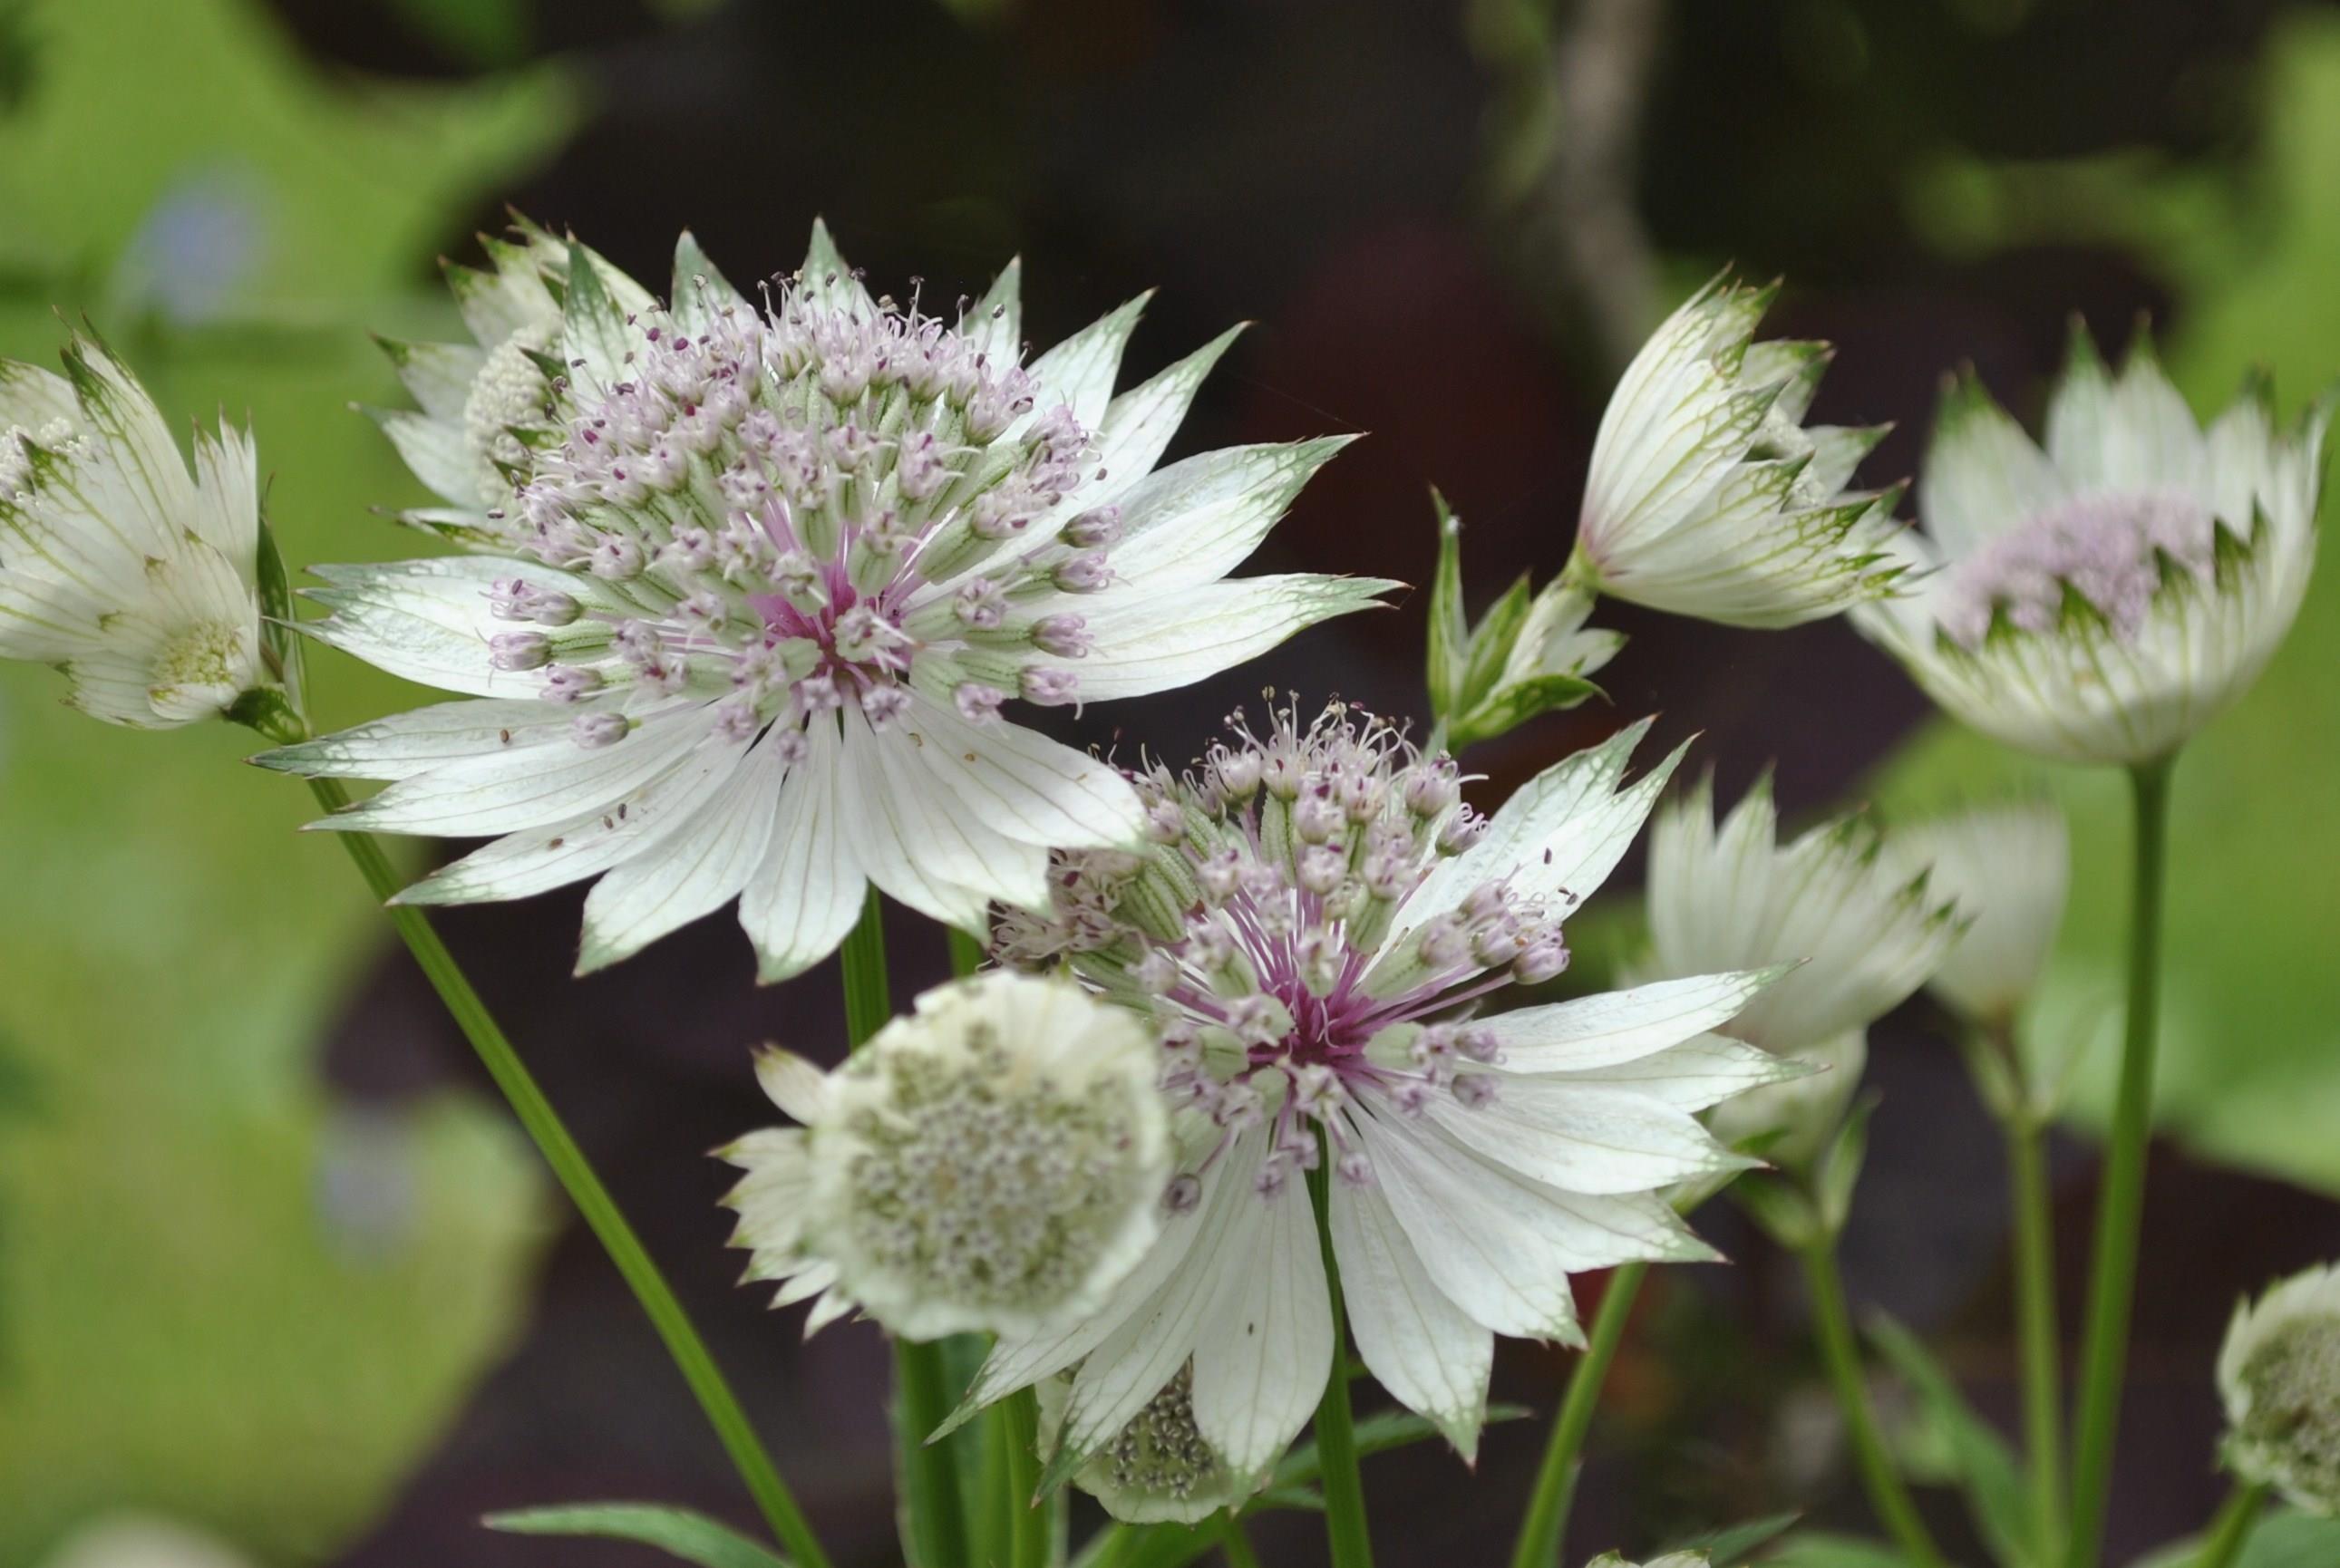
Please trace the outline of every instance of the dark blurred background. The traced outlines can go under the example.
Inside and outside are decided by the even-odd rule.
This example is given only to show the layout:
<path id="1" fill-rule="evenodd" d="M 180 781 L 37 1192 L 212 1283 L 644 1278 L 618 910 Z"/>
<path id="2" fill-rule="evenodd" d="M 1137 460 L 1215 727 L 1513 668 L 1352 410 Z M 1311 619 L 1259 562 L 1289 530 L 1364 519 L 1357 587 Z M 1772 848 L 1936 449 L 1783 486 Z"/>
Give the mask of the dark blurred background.
<path id="1" fill-rule="evenodd" d="M 1125 380 L 1252 320 L 1173 449 L 1367 430 L 1309 490 L 1255 564 L 1428 578 L 1433 482 L 1462 514 L 1473 606 L 1564 560 L 1592 431 L 1613 375 L 1670 304 L 1720 264 L 1790 279 L 1769 330 L 1839 345 L 1817 419 L 1899 424 L 1864 474 L 1878 485 L 1916 472 L 1937 379 L 1962 360 L 2031 415 L 2076 312 L 2113 342 L 2147 313 L 2198 408 L 2272 360 L 2290 405 L 2340 368 L 2340 13 L 2312 5 L 2052 0 L 5 0 L 0 21 L 0 345 L 46 360 L 62 331 L 48 310 L 87 311 L 149 376 L 171 416 L 251 409 L 294 562 L 416 553 L 423 545 L 365 512 L 420 494 L 348 401 L 398 400 L 362 330 L 449 334 L 434 271 L 516 210 L 578 233 L 655 288 L 684 226 L 739 280 L 793 267 L 817 212 L 879 289 L 977 293 L 1010 254 L 1025 258 L 1027 332 L 1043 346 L 1143 288 L 1158 288 Z M 253 1563 L 638 1563 L 640 1551 L 488 1534 L 485 1512 L 610 1496 L 670 1501 L 752 1524 L 722 1456 L 596 1245 L 553 1201 L 438 1004 L 283 784 L 236 770 L 231 735 L 124 737 L 61 715 L 45 671 L 0 670 L 0 1568 L 124 1513 L 174 1519 Z M 2198 1527 L 2219 1498 L 2210 1356 L 2236 1293 L 2340 1249 L 2340 999 L 2324 958 L 2339 921 L 2333 668 L 2340 612 L 2328 574 L 2284 659 L 2181 774 L 2171 1042 L 2110 1560 Z M 448 914 L 441 926 L 703 1324 L 841 1563 L 894 1563 L 881 1341 L 852 1324 L 815 1339 L 739 1288 L 710 1147 L 769 1119 L 746 1055 L 764 1038 L 833 1059 L 842 1026 L 829 971 L 762 991 L 731 922 L 713 919 L 589 981 L 570 981 L 579 895 Z M 1806 1341 L 1795 1274 L 1719 1204 L 1701 1218 L 1735 1266 L 1662 1274 L 1645 1297 L 1594 1433 L 1569 1560 L 1800 1505 L 1830 1527 L 1868 1528 Z M 1907 813 L 2038 774 L 1936 725 L 1902 676 L 1840 625 L 1737 634 L 1604 605 L 1633 641 L 1603 678 L 1611 701 L 1536 722 L 1476 754 L 1482 802 L 1624 719 L 1656 711 L 1732 794 L 1769 764 L 1791 813 L 1869 799 Z M 1846 1253 L 1853 1294 L 1930 1334 L 1982 1409 L 2013 1413 L 1999 1144 L 1935 1017 L 1916 1002 L 1876 1033 L 1877 1139 Z M 2076 814 L 2076 905 L 2037 1034 L 2084 1055 L 2057 1183 L 2067 1319 L 2076 1318 L 2123 882 L 2119 796 L 2107 779 L 2048 779 Z M 1422 594 L 1195 690 L 1090 713 L 1066 734 L 1184 757 L 1264 684 L 1419 713 Z M 1426 1446 L 1368 1464 L 1376 1528 L 1390 1564 L 1496 1561 L 1531 1484 L 1541 1423 L 1491 1432 L 1475 1477 Z M 414 695 L 324 653 L 312 666 L 327 719 L 351 722 Z M 1634 945 L 1631 864 L 1579 936 L 1581 984 Z M 1495 1394 L 1549 1411 L 1569 1357 L 1506 1341 Z M 898 995 L 943 973 L 940 936 L 905 918 L 892 931 Z M 1320 1562 L 1314 1522 L 1279 1514 L 1254 1532 L 1267 1563 Z M 1982 1561 L 1953 1496 L 1926 1493 L 1940 1532 Z"/>

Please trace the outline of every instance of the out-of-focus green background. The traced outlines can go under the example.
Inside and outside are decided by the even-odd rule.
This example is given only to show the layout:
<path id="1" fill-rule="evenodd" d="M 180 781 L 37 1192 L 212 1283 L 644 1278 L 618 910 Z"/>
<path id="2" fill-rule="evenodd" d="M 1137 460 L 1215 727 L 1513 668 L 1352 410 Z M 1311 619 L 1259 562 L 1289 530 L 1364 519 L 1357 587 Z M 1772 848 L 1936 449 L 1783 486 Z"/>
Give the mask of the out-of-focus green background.
<path id="1" fill-rule="evenodd" d="M 293 565 L 411 552 L 420 542 L 369 514 L 420 493 L 352 402 L 397 400 L 366 332 L 453 334 L 431 265 L 511 195 L 546 202 L 657 285 L 654 234 L 695 224 L 736 277 L 786 268 L 816 207 L 887 262 L 970 287 L 1020 243 L 1054 327 L 1172 273 L 1177 330 L 1222 308 L 1268 322 L 1205 421 L 1275 435 L 1373 424 L 1364 476 L 1307 505 L 1284 547 L 1319 569 L 1427 571 L 1426 484 L 1442 483 L 1472 518 L 1474 587 L 1562 561 L 1586 434 L 1616 358 L 1668 294 L 1724 257 L 1795 271 L 1786 311 L 1845 340 L 1843 418 L 1923 419 L 1925 385 L 1969 353 L 2018 409 L 2036 410 L 2057 287 L 2099 316 L 2108 301 L 2160 306 L 2166 360 L 2201 409 L 2269 361 L 2288 410 L 2340 369 L 2340 13 L 2315 5 L 2125 9 L 2040 0 L 1795 0 L 1739 7 L 1491 0 L 1449 7 L 1302 5 L 1273 23 L 1226 6 L 524 5 L 516 0 L 0 0 L 0 352 L 45 363 L 84 312 L 135 363 L 172 418 L 249 417 L 258 431 L 271 518 Z M 223 726 L 160 736 L 108 731 L 62 709 L 47 671 L 0 667 L 0 1568 L 39 1563 L 80 1524 L 129 1509 L 187 1521 L 258 1563 L 294 1568 L 360 1550 L 457 1424 L 532 1316 L 560 1317 L 538 1273 L 555 1211 L 523 1146 L 461 1076 L 391 1097 L 342 1092 L 321 1069 L 329 1037 L 363 1036 L 384 930 L 295 784 L 238 766 L 249 741 Z M 2340 570 L 2326 569 L 2261 687 L 2189 753 L 2178 783 L 2164 1128 L 2193 1159 L 2340 1195 Z M 1619 669 L 1618 705 L 1716 715 L 1710 754 L 1734 781 L 1775 755 L 1793 804 L 1869 793 L 1899 812 L 2044 778 L 2074 814 L 2075 905 L 2039 1033 L 2062 1050 L 2110 1032 L 2124 886 L 2125 805 L 2117 776 L 2037 769 L 1938 724 L 1897 743 L 1917 705 L 1837 627 L 1755 648 L 1641 616 Z M 1278 668 L 1409 708 L 1418 604 L 1375 651 Z M 312 660 L 321 719 L 344 723 L 412 699 L 373 672 L 323 654 Z M 1631 241 L 1613 270 L 1572 264 L 1552 234 L 1621 220 Z M 1521 733 L 1490 769 L 1516 774 L 1565 744 L 1566 725 Z M 710 1139 L 653 1130 L 620 1147 L 680 1166 Z M 1597 99 L 1627 95 L 1621 154 L 1601 149 Z M 2101 1102 L 2107 1051 L 2079 1064 L 2078 1124 Z M 563 929 L 566 907 L 512 915 Z"/>

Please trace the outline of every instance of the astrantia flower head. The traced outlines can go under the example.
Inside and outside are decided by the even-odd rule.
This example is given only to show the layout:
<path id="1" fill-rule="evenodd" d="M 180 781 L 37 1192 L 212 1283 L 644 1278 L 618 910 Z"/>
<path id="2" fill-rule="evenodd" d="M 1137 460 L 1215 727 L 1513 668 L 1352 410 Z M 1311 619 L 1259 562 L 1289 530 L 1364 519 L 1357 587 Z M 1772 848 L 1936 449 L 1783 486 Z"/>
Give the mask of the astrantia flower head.
<path id="1" fill-rule="evenodd" d="M 759 1073 L 775 1100 L 805 1127 L 754 1134 L 723 1152 L 749 1173 L 728 1201 L 741 1214 L 738 1242 L 755 1251 L 749 1278 L 792 1280 L 783 1300 L 826 1289 L 903 1335 L 924 1339 L 957 1332 L 1030 1333 L 1094 1310 L 1155 1240 L 1169 1170 L 1168 1112 L 1157 1087 L 1157 1050 L 1139 1021 L 1065 981 L 996 972 L 930 991 L 835 1072 L 824 1075 L 786 1052 L 768 1052 Z"/>
<path id="2" fill-rule="evenodd" d="M 1751 341 L 1757 324 L 1777 292 L 1718 279 L 1700 291 L 1662 325 L 1624 373 L 1602 417 L 1591 462 L 1570 575 L 1601 592 L 1670 612 L 1740 626 L 1777 628 L 1830 616 L 1889 592 L 1903 567 L 1883 553 L 1899 494 L 1855 494 L 1847 489 L 1859 462 L 1885 434 L 1885 428 L 1804 427 L 1801 422 L 1832 354 L 1824 342 Z"/>
<path id="3" fill-rule="evenodd" d="M 2049 406 L 2044 452 L 1968 373 L 1955 380 L 1944 397 L 1918 497 L 1924 534 L 1906 533 L 1894 545 L 1899 559 L 1925 572 L 1913 595 L 1863 609 L 1859 626 L 1899 658 L 1932 697 L 1962 721 L 2024 751 L 2069 761 L 2133 764 L 2166 756 L 2254 682 L 2295 619 L 2313 567 L 2327 401 L 2317 404 L 2288 433 L 2276 432 L 2263 386 L 2247 390 L 2205 431 L 2158 367 L 2142 334 L 2117 378 L 2109 373 L 2084 329 L 2076 329 L 2069 362 Z"/>
<path id="4" fill-rule="evenodd" d="M 395 781 L 332 826 L 501 838 L 404 894 L 416 902 L 519 897 L 608 872 L 587 902 L 581 969 L 609 962 L 736 897 L 768 980 L 796 972 L 830 952 L 857 916 L 868 881 L 936 919 L 976 929 L 989 901 L 1045 907 L 1046 849 L 1132 843 L 1144 825 L 1137 796 L 1110 768 L 1002 719 L 1009 699 L 1056 705 L 1142 695 L 1215 674 L 1394 585 L 1306 575 L 1225 581 L 1339 440 L 1231 449 L 1151 471 L 1225 337 L 1118 398 L 1111 390 L 1139 304 L 1125 306 L 1026 367 L 1020 360 L 1016 271 L 952 321 L 868 296 L 818 229 L 804 269 L 753 309 L 684 240 L 670 307 L 662 309 L 578 246 L 560 255 L 540 237 L 500 256 L 496 298 L 532 298 L 521 268 L 563 301 L 557 340 L 525 360 L 545 373 L 541 415 L 510 419 L 487 455 L 510 490 L 476 527 L 489 555 L 320 570 L 330 616 L 303 628 L 393 673 L 486 700 L 427 708 L 265 758 L 290 770 Z"/>
<path id="5" fill-rule="evenodd" d="M 1099 1499 L 1112 1517 L 1132 1524 L 1167 1522 L 1194 1524 L 1222 1509 L 1241 1504 L 1253 1489 L 1248 1480 L 1233 1473 L 1218 1457 L 1195 1425 L 1190 1366 L 1181 1367 L 1144 1408 L 1074 1474 L 1075 1484 Z M 1043 1380 L 1036 1388 L 1038 1412 L 1037 1438 L 1042 1452 L 1054 1452 L 1058 1444 L 1074 1379 L 1069 1374 Z"/>
<path id="6" fill-rule="evenodd" d="M 2291 1277 L 2270 1288 L 2256 1303 L 2240 1304 L 2221 1347 L 2217 1371 L 2228 1428 L 2223 1453 L 2229 1467 L 2246 1482 L 2273 1487 L 2296 1506 L 2322 1515 L 2340 1514 L 2340 1266 L 2325 1266 Z"/>
<path id="7" fill-rule="evenodd" d="M 1891 847 L 1908 868 L 1930 868 L 1929 885 L 1935 894 L 1952 900 L 1969 922 L 1928 982 L 1930 991 L 1967 1018 L 1995 1026 L 2008 1024 L 2034 991 L 2056 939 L 2063 913 L 2069 875 L 2068 836 L 2062 810 L 2049 800 L 1976 807 L 1950 815 L 1895 829 Z"/>
<path id="8" fill-rule="evenodd" d="M 1782 1134 L 1773 1157 L 1791 1160 L 1810 1152 L 1834 1125 L 1866 1062 L 1865 1027 L 1911 994 L 1931 975 L 1962 929 L 1957 907 L 1930 890 L 1927 874 L 1882 852 L 1879 835 L 1863 817 L 1839 817 L 1781 844 L 1768 780 L 1758 784 L 1717 826 L 1710 777 L 1660 814 L 1652 831 L 1647 894 L 1651 942 L 1649 970 L 1661 976 L 1789 963 L 1795 967 L 1720 1028 L 1732 1037 L 1820 1071 L 1732 1100 L 1711 1118 L 1717 1131 L 1732 1143 L 1766 1133 Z"/>
<path id="9" fill-rule="evenodd" d="M 1516 983 L 1549 981 L 1567 966 L 1563 922 L 1615 867 L 1677 759 L 1624 787 L 1627 760 L 1645 725 L 1553 766 L 1488 819 L 1465 805 L 1453 761 L 1422 755 L 1392 725 L 1337 704 L 1312 721 L 1280 709 L 1258 730 L 1235 715 L 1230 738 L 1184 776 L 1158 767 L 1134 775 L 1146 804 L 1151 842 L 1142 853 L 1069 853 L 1057 858 L 1052 915 L 1006 914 L 995 952 L 1013 967 L 1067 966 L 1097 991 L 1149 1020 L 1162 1044 L 1164 1082 L 1179 1104 L 1179 1160 L 1161 1242 L 1104 1309 L 1072 1332 L 1005 1339 L 970 1395 L 974 1404 L 1069 1371 L 1057 1474 L 1072 1474 L 1127 1444 L 1132 1421 L 1188 1420 L 1216 1464 L 1246 1493 L 1303 1425 L 1323 1388 L 1334 1337 L 1307 1176 L 1327 1163 L 1329 1223 L 1358 1353 L 1393 1396 L 1435 1420 L 1465 1455 L 1475 1448 L 1494 1333 L 1579 1341 L 1570 1275 L 1635 1258 L 1710 1257 L 1661 1196 L 1676 1180 L 1744 1165 L 1700 1129 L 1693 1113 L 1783 1070 L 1759 1050 L 1705 1035 L 1760 990 L 1767 974 L 1724 974 L 1476 1018 L 1472 1007 Z"/>
<path id="10" fill-rule="evenodd" d="M 67 677 L 70 705 L 105 722 L 139 728 L 171 727 L 221 715 L 264 681 L 257 581 L 259 515 L 254 452 L 249 435 L 223 424 L 215 435 L 196 431 L 193 476 L 152 399 L 124 365 L 99 342 L 78 339 L 64 351 L 65 378 L 15 360 L 0 360 L 0 656 L 53 664 Z"/>

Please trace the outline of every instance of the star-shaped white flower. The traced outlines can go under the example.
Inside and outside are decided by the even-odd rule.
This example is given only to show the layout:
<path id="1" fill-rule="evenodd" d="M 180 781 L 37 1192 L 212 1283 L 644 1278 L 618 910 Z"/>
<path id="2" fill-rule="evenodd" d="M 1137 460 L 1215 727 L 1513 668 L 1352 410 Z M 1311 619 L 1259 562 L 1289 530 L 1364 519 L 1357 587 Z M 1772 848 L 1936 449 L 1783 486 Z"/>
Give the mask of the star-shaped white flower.
<path id="1" fill-rule="evenodd" d="M 392 780 L 373 799 L 321 826 L 495 839 L 401 895 L 418 903 L 516 898 L 600 875 L 587 905 L 580 971 L 607 964 L 735 898 L 768 981 L 796 973 L 834 950 L 875 885 L 933 918 L 975 930 L 991 902 L 1045 907 L 1048 849 L 1131 844 L 1144 824 L 1138 798 L 1111 767 L 1002 718 L 1010 698 L 1056 705 L 1141 695 L 1215 675 L 1396 585 L 1309 574 L 1228 579 L 1343 439 L 1225 449 L 1154 468 L 1229 334 L 1117 397 L 1112 384 L 1143 301 L 1125 306 L 1024 366 L 1016 268 L 955 322 L 869 296 L 818 226 L 805 267 L 760 309 L 742 301 L 685 238 L 667 309 L 575 245 L 556 268 L 541 236 L 500 257 L 495 299 L 534 300 L 521 267 L 564 301 L 559 337 L 503 364 L 539 374 L 538 391 L 497 404 L 515 417 L 477 452 L 510 490 L 477 520 L 488 554 L 319 570 L 329 616 L 303 629 L 390 672 L 475 698 L 402 715 L 262 758 L 291 772 Z M 414 454 L 429 424 L 448 456 L 455 426 L 417 418 L 402 444 Z M 465 429 L 485 430 L 475 386 Z"/>

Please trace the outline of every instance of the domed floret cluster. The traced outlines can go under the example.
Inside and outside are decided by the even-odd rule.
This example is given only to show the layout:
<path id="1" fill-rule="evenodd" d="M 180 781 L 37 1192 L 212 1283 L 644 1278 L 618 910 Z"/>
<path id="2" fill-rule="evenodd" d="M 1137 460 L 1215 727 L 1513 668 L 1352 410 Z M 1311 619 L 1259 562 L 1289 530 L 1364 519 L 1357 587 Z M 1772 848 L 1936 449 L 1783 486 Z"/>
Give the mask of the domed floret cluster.
<path id="1" fill-rule="evenodd" d="M 857 1307 L 902 1336 L 923 1339 L 962 1331 L 1028 1334 L 1094 1310 L 1154 1242 L 1170 1169 L 1168 1114 L 1156 1085 L 1156 1050 L 1138 1021 L 1064 981 L 997 972 L 929 991 L 832 1074 L 778 1049 L 764 1053 L 759 1073 L 773 1100 L 803 1126 L 754 1132 L 720 1153 L 749 1174 L 726 1201 L 741 1217 L 734 1242 L 754 1252 L 748 1279 L 783 1282 L 779 1305 L 822 1295 L 811 1327 Z"/>
<path id="2" fill-rule="evenodd" d="M 1308 1174 L 1321 1168 L 1351 1332 L 1366 1364 L 1397 1399 L 1435 1420 L 1467 1455 L 1482 1420 L 1493 1334 L 1580 1341 L 1569 1277 L 1630 1259 L 1710 1257 L 1661 1196 L 1676 1181 L 1745 1165 L 1705 1133 L 1694 1112 L 1787 1070 L 1758 1050 L 1707 1034 L 1760 991 L 1768 973 L 1723 974 L 1479 1017 L 1475 1011 L 1509 987 L 1553 979 L 1569 962 L 1563 923 L 1621 857 L 1680 754 L 1625 786 L 1627 761 L 1645 725 L 1552 766 L 1488 819 L 1467 807 L 1453 762 L 1421 754 L 1390 725 L 1337 703 L 1311 723 L 1284 708 L 1258 733 L 1235 715 L 1228 739 L 1183 777 L 1158 767 L 1132 775 L 1148 811 L 1145 850 L 1059 855 L 1050 916 L 1008 912 L 996 925 L 995 953 L 1016 969 L 1068 968 L 1097 992 L 1148 1021 L 1161 1041 L 1163 1082 L 1177 1105 L 1179 1157 L 1160 1242 L 1102 1310 L 1070 1330 L 1006 1337 L 972 1390 L 969 1408 L 1026 1385 L 1068 1374 L 1056 1474 L 1091 1477 L 1101 1456 L 1164 1450 L 1131 1424 L 1192 1423 L 1195 1499 L 1248 1493 L 1304 1425 L 1324 1386 L 1334 1336 Z M 1116 1508 L 1135 1494 L 1120 1484 L 1101 1493 Z"/>
<path id="3" fill-rule="evenodd" d="M 137 728 L 168 728 L 222 715 L 264 681 L 257 575 L 260 520 L 253 448 L 249 434 L 222 425 L 215 435 L 196 430 L 193 475 L 154 402 L 126 367 L 101 344 L 78 339 L 64 353 L 64 377 L 15 360 L 0 360 L 0 657 L 49 663 L 67 676 L 69 705 L 104 722 Z"/>
<path id="4" fill-rule="evenodd" d="M 278 768 L 393 781 L 379 796 L 324 825 L 498 840 L 405 893 L 411 902 L 515 898 L 607 873 L 587 902 L 581 970 L 610 962 L 736 897 L 768 980 L 792 974 L 829 952 L 858 913 L 868 882 L 936 919 L 975 930 L 990 902 L 1046 907 L 1047 849 L 1135 843 L 1144 811 L 1113 769 L 1003 720 L 1011 698 L 1054 705 L 1142 695 L 1196 680 L 1251 657 L 1315 621 L 1367 606 L 1388 583 L 1305 575 L 1228 580 L 1340 440 L 1227 449 L 1151 471 L 1226 337 L 1116 398 L 1111 389 L 1140 301 L 1023 365 L 1015 269 L 982 301 L 948 321 L 867 293 L 818 229 L 804 269 L 752 308 L 684 241 L 671 306 L 663 309 L 579 246 L 558 255 L 540 235 L 500 252 L 497 285 L 472 285 L 481 330 L 518 323 L 479 364 L 465 399 L 463 473 L 500 501 L 463 526 L 489 554 L 320 571 L 329 616 L 302 628 L 395 674 L 481 699 L 429 708 L 271 754 Z M 433 430 L 433 483 L 455 488 L 455 422 L 396 424 L 411 456 Z M 505 350 L 532 341 L 533 287 L 559 295 L 562 311 L 550 351 Z M 451 409 L 458 356 L 436 399 Z"/>
<path id="5" fill-rule="evenodd" d="M 1592 454 L 1569 576 L 1578 585 L 1654 608 L 1734 626 L 1771 629 L 1824 617 L 1889 592 L 1904 567 L 1885 551 L 1899 492 L 1858 493 L 1848 489 L 1859 463 L 1886 433 L 1886 428 L 1804 427 L 1802 420 L 1833 354 L 1827 343 L 1751 340 L 1776 292 L 1717 278 L 1665 321 L 1626 370 L 1605 409 Z"/>
<path id="6" fill-rule="evenodd" d="M 2223 1343 L 2217 1370 L 2228 1427 L 2224 1451 L 2227 1465 L 2247 1483 L 2273 1487 L 2296 1506 L 2325 1516 L 2340 1514 L 2340 1265 L 2309 1269 L 2270 1288 L 2257 1302 L 2239 1305 Z"/>
<path id="7" fill-rule="evenodd" d="M 1727 1034 L 1800 1064 L 1807 1074 L 1720 1106 L 1710 1121 L 1728 1142 L 1777 1134 L 1766 1153 L 1784 1163 L 1808 1156 L 1832 1129 L 1859 1080 L 1866 1058 L 1866 1027 L 1924 985 L 1964 928 L 1959 910 L 1930 890 L 1926 871 L 1888 853 L 1875 827 L 1857 814 L 1836 818 L 1781 843 L 1769 781 L 1761 782 L 1717 825 L 1710 778 L 1661 813 L 1652 831 L 1647 894 L 1651 948 L 1645 968 L 1653 975 L 1682 975 L 1719 967 L 1795 966 L 1722 1028 Z"/>
<path id="8" fill-rule="evenodd" d="M 2204 431 L 2141 340 L 2115 378 L 2082 329 L 2049 409 L 2043 452 L 1968 374 L 1954 382 L 1943 400 L 1918 497 L 1924 534 L 1906 533 L 1893 544 L 1899 560 L 1923 572 L 1911 597 L 1863 607 L 1856 622 L 1957 718 L 2033 754 L 2070 761 L 2133 764 L 2165 757 L 2251 685 L 2295 617 L 2314 565 L 2323 441 L 2332 403 L 2316 404 L 2288 434 L 2276 432 L 2264 386 L 2248 390 Z"/>

